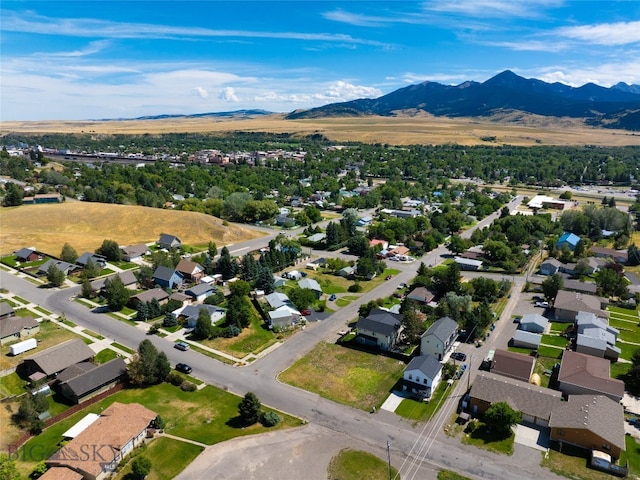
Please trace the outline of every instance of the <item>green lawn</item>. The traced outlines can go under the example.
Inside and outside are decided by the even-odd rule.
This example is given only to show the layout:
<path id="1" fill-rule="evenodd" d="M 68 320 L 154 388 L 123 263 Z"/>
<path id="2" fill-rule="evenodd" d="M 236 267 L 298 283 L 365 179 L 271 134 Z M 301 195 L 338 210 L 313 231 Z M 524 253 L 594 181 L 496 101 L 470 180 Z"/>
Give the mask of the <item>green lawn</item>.
<path id="1" fill-rule="evenodd" d="M 105 337 L 96 333 L 92 331 L 87 329 L 83 329 L 82 332 L 86 334 L 99 340 L 101 340 L 105 338 Z"/>
<path id="2" fill-rule="evenodd" d="M 16 395 L 23 393 L 28 382 L 20 378 L 16 372 L 7 375 L 0 378 L 0 396 L 5 397 Z"/>
<path id="3" fill-rule="evenodd" d="M 432 418 L 442 405 L 451 390 L 446 381 L 442 381 L 437 387 L 435 392 L 427 403 L 408 398 L 402 400 L 395 412 L 398 415 L 410 419 L 418 421 L 427 421 Z"/>
<path id="4" fill-rule="evenodd" d="M 329 399 L 367 411 L 380 407 L 397 381 L 401 378 L 405 367 L 405 363 L 386 357 L 324 342 L 320 342 L 312 351 L 279 375 L 281 381 L 318 394 Z"/>
<path id="5" fill-rule="evenodd" d="M 638 317 L 639 310 L 638 309 L 634 310 L 622 308 L 614 306 L 609 306 L 608 305 L 607 310 L 614 314 L 627 315 L 634 315 Z"/>
<path id="6" fill-rule="evenodd" d="M 107 362 L 117 357 L 118 355 L 115 351 L 108 348 L 105 348 L 95 355 L 94 360 L 97 364 L 102 364 Z"/>
<path id="7" fill-rule="evenodd" d="M 610 480 L 616 478 L 606 473 L 587 468 L 587 451 L 564 443 L 561 453 L 551 447 L 548 457 L 544 458 L 541 464 L 544 467 L 561 476 L 572 479 L 587 480 Z"/>
<path id="8" fill-rule="evenodd" d="M 328 468 L 328 478 L 332 479 L 347 480 L 387 480 L 389 477 L 388 462 L 377 457 L 367 452 L 348 449 L 343 449 L 339 454 L 332 458 Z M 400 480 L 397 470 L 391 465 L 391 479 Z"/>
<path id="9" fill-rule="evenodd" d="M 501 454 L 512 455 L 515 436 L 512 431 L 506 438 L 504 435 L 497 435 L 495 431 L 488 431 L 486 425 L 478 420 L 477 427 L 472 433 L 467 433 L 466 429 L 462 439 L 462 443 L 482 448 Z"/>
<path id="10" fill-rule="evenodd" d="M 344 298 L 338 298 L 335 302 L 335 303 L 337 306 L 342 308 L 348 306 L 351 302 L 351 300 L 348 300 Z"/>
<path id="11" fill-rule="evenodd" d="M 610 374 L 611 378 L 623 379 L 623 378 L 630 370 L 633 364 L 629 363 L 616 362 L 611 364 L 610 370 Z"/>
<path id="12" fill-rule="evenodd" d="M 136 352 L 130 348 L 116 342 L 111 343 L 112 346 L 126 352 L 132 354 Z"/>
<path id="13" fill-rule="evenodd" d="M 131 456 L 126 458 L 127 464 L 114 479 L 119 480 L 135 480 L 131 471 L 131 466 L 134 458 L 138 455 L 143 455 L 151 461 L 152 468 L 145 480 L 170 480 L 174 478 L 194 459 L 202 452 L 203 448 L 196 445 L 165 437 L 160 437 L 145 445 Z"/>
<path id="14" fill-rule="evenodd" d="M 260 316 L 251 304 L 252 316 L 250 327 L 243 329 L 239 336 L 231 338 L 225 338 L 221 337 L 209 340 L 205 340 L 200 342 L 204 345 L 237 357 L 242 358 L 250 353 L 258 353 L 278 341 L 274 332 L 265 328 Z"/>
<path id="15" fill-rule="evenodd" d="M 547 345 L 553 345 L 558 347 L 565 348 L 568 343 L 569 343 L 567 339 L 558 335 L 549 335 L 543 334 L 542 338 L 541 343 Z"/>
<path id="16" fill-rule="evenodd" d="M 550 347 L 546 346 L 540 346 L 538 349 L 538 355 L 540 356 L 552 358 L 557 359 L 561 358 L 565 348 Z"/>
<path id="17" fill-rule="evenodd" d="M 624 465 L 626 462 L 629 469 L 630 476 L 638 477 L 640 474 L 640 445 L 636 439 L 632 436 L 628 435 L 625 438 L 625 450 L 622 454 L 619 464 Z"/>
<path id="18" fill-rule="evenodd" d="M 437 476 L 437 480 L 472 480 L 468 477 L 466 477 L 451 471 L 447 470 L 442 470 L 440 471 L 439 471 Z"/>

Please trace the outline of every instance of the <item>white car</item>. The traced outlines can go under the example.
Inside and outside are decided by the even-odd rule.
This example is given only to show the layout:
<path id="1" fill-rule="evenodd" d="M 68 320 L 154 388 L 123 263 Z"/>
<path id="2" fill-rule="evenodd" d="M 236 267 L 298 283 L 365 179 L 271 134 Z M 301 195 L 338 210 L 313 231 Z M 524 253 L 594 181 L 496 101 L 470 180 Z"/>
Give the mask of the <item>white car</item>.
<path id="1" fill-rule="evenodd" d="M 546 301 L 539 301 L 535 302 L 534 306 L 543 308 L 547 308 L 549 307 L 549 303 Z"/>

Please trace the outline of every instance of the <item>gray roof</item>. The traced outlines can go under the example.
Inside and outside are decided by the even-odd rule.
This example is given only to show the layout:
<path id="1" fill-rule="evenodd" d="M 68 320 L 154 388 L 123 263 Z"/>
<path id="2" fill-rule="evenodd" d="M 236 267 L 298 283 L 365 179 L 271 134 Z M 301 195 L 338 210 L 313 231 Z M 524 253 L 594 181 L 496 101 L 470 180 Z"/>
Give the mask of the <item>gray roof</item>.
<path id="1" fill-rule="evenodd" d="M 562 384 L 572 385 L 602 393 L 606 395 L 622 398 L 624 391 L 624 382 L 620 380 L 610 378 L 610 360 L 572 351 L 564 351 L 562 361 L 558 376 L 558 381 Z"/>
<path id="2" fill-rule="evenodd" d="M 442 370 L 442 366 L 438 359 L 433 355 L 422 355 L 413 357 L 405 369 L 405 371 L 418 370 L 429 379 L 434 379 L 437 374 Z"/>
<path id="3" fill-rule="evenodd" d="M 15 252 L 16 257 L 19 258 L 25 259 L 30 255 L 33 253 L 37 253 L 36 249 L 30 248 L 21 248 Z"/>
<path id="4" fill-rule="evenodd" d="M 548 258 L 540 264 L 543 265 L 548 265 L 546 264 L 552 265 L 557 268 L 560 268 L 563 264 L 558 260 L 554 258 Z"/>
<path id="5" fill-rule="evenodd" d="M 303 289 L 309 289 L 315 291 L 317 291 L 322 293 L 322 289 L 320 285 L 316 280 L 308 278 L 305 278 L 299 281 L 298 282 L 298 286 Z"/>
<path id="6" fill-rule="evenodd" d="M 14 314 L 14 310 L 12 306 L 7 302 L 2 301 L 4 302 L 0 302 L 0 317 L 6 316 Z"/>
<path id="7" fill-rule="evenodd" d="M 185 293 L 188 295 L 195 297 L 208 293 L 216 292 L 217 288 L 205 283 L 202 283 L 188 289 Z"/>
<path id="8" fill-rule="evenodd" d="M 98 366 L 93 365 L 92 369 L 83 372 L 62 382 L 71 390 L 75 396 L 80 397 L 96 389 L 115 381 L 123 376 L 126 372 L 126 365 L 123 359 L 118 357 L 110 361 Z"/>
<path id="9" fill-rule="evenodd" d="M 130 269 L 122 272 L 99 279 L 91 282 L 92 289 L 99 290 L 105 286 L 107 282 L 116 277 L 116 276 L 120 278 L 125 286 L 137 284 L 137 279 L 134 273 Z"/>
<path id="10" fill-rule="evenodd" d="M 563 402 L 554 408 L 549 422 L 550 428 L 577 429 L 583 429 L 594 433 L 602 438 L 608 443 L 624 450 L 625 446 L 624 417 L 623 406 L 604 395 L 570 395 L 567 402 Z"/>
<path id="11" fill-rule="evenodd" d="M 160 265 L 162 266 L 158 266 L 153 275 L 154 280 L 163 280 L 167 282 L 171 281 L 171 279 L 176 272 L 175 269 L 164 266 Z M 181 276 L 179 272 L 177 273 Z"/>
<path id="12" fill-rule="evenodd" d="M 206 310 L 210 316 L 216 313 L 223 313 L 227 311 L 225 309 L 214 305 L 203 304 L 199 305 L 189 305 L 185 307 L 181 311 L 180 315 L 188 318 L 197 318 L 199 314 L 202 309 Z"/>
<path id="13" fill-rule="evenodd" d="M 4 338 L 9 336 L 14 335 L 21 331 L 25 328 L 33 328 L 38 326 L 38 322 L 34 318 L 29 316 L 25 317 L 14 316 L 14 317 L 5 318 L 0 320 L 0 338 Z"/>
<path id="14" fill-rule="evenodd" d="M 442 317 L 434 322 L 422 335 L 423 338 L 427 336 L 433 336 L 439 340 L 444 343 L 457 331 L 458 325 L 454 320 L 449 317 Z"/>
<path id="15" fill-rule="evenodd" d="M 487 372 L 479 372 L 475 379 L 470 392 L 471 397 L 490 403 L 505 402 L 514 409 L 525 414 L 544 419 L 549 419 L 554 409 L 562 403 L 561 399 L 562 393 L 557 391 Z"/>
<path id="16" fill-rule="evenodd" d="M 121 247 L 121 249 L 126 256 L 131 257 L 143 256 L 149 251 L 149 247 L 145 244 L 135 244 L 137 245 L 132 245 L 124 247 Z"/>
<path id="17" fill-rule="evenodd" d="M 80 339 L 73 339 L 25 358 L 25 361 L 31 361 L 35 363 L 41 371 L 43 371 L 47 376 L 59 372 L 76 363 L 88 360 L 94 356 L 94 352 Z"/>
<path id="18" fill-rule="evenodd" d="M 76 260 L 76 264 L 83 266 L 86 266 L 90 260 L 95 264 L 102 263 L 106 263 L 106 258 L 102 255 L 96 254 L 89 252 L 85 252 Z"/>
<path id="19" fill-rule="evenodd" d="M 279 292 L 273 292 L 273 293 L 266 295 L 265 298 L 269 304 L 273 309 L 278 308 L 283 305 L 290 305 L 290 301 L 287 295 Z"/>
<path id="20" fill-rule="evenodd" d="M 541 341 L 542 335 L 537 333 L 529 332 L 522 330 L 516 330 L 513 335 L 513 340 L 516 341 L 523 342 L 529 344 L 535 345 L 539 345 Z"/>
<path id="21" fill-rule="evenodd" d="M 434 294 L 425 287 L 420 286 L 416 288 L 410 292 L 407 296 L 408 299 L 414 300 L 426 303 L 430 302 L 434 298 Z"/>
<path id="22" fill-rule="evenodd" d="M 603 300 L 599 297 L 591 295 L 573 292 L 569 292 L 565 290 L 560 290 L 554 302 L 554 308 L 577 312 L 582 311 L 591 312 L 603 317 L 609 317 L 609 312 L 601 310 L 601 305 Z"/>
<path id="23" fill-rule="evenodd" d="M 168 298 L 168 293 L 161 288 L 154 288 L 140 293 L 131 297 L 131 299 L 136 299 L 140 302 L 148 302 L 154 299 L 155 297 L 158 301 L 162 301 Z"/>
<path id="24" fill-rule="evenodd" d="M 548 319 L 541 315 L 534 313 L 530 313 L 523 315 L 520 321 L 520 328 L 526 330 L 529 325 L 533 326 L 537 326 L 543 330 L 545 329 L 548 323 Z"/>
<path id="25" fill-rule="evenodd" d="M 161 245 L 170 245 L 177 242 L 177 243 L 181 244 L 181 242 L 179 238 L 173 235 L 162 233 L 159 238 L 158 242 L 157 243 Z"/>
<path id="26" fill-rule="evenodd" d="M 397 331 L 398 331 L 401 325 L 401 316 L 375 308 L 371 310 L 369 316 L 365 318 L 360 318 L 357 323 L 357 329 L 364 329 L 382 334 L 386 336 L 392 336 Z"/>
<path id="27" fill-rule="evenodd" d="M 38 272 L 46 274 L 51 265 L 55 265 L 55 267 L 64 272 L 76 270 L 77 265 L 53 259 L 50 259 L 40 266 Z"/>
<path id="28" fill-rule="evenodd" d="M 597 285 L 592 282 L 584 282 L 576 280 L 568 279 L 564 279 L 564 289 L 569 290 L 591 294 L 595 294 L 597 291 Z"/>

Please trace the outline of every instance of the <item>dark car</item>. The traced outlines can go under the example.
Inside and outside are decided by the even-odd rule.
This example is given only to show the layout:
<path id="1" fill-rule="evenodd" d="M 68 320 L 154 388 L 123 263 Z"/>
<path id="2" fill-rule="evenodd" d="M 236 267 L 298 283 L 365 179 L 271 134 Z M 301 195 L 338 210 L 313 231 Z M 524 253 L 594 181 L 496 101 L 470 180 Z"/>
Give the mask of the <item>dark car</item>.
<path id="1" fill-rule="evenodd" d="M 451 358 L 458 361 L 465 361 L 467 357 L 467 355 L 461 352 L 454 352 L 451 354 Z"/>
<path id="2" fill-rule="evenodd" d="M 192 372 L 192 367 L 187 364 L 183 363 L 177 363 L 175 367 L 176 370 L 182 373 L 189 374 Z"/>
<path id="3" fill-rule="evenodd" d="M 387 275 L 385 278 L 385 280 L 390 280 L 392 279 L 392 275 Z"/>

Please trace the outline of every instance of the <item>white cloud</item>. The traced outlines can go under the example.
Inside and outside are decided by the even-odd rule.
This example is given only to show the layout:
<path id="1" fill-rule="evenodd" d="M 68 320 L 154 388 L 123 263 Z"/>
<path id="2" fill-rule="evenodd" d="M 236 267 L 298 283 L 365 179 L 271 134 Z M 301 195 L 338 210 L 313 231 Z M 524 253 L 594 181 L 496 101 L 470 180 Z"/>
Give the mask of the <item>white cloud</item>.
<path id="1" fill-rule="evenodd" d="M 419 74 L 409 72 L 402 74 L 401 78 L 404 83 L 412 84 L 421 83 L 426 81 L 435 82 L 452 85 L 461 83 L 465 81 L 470 80 L 469 75 L 463 74 L 449 74 L 445 73 L 425 74 Z"/>
<path id="2" fill-rule="evenodd" d="M 576 87 L 581 86 L 587 83 L 594 83 L 601 86 L 609 87 L 621 81 L 631 84 L 640 84 L 640 60 L 632 60 L 632 61 L 617 63 L 606 63 L 587 67 L 581 66 L 553 66 L 541 69 L 531 75 L 549 83 L 557 82 Z"/>
<path id="3" fill-rule="evenodd" d="M 254 101 L 262 103 L 276 103 L 295 104 L 304 107 L 310 107 L 322 105 L 329 103 L 337 103 L 362 98 L 376 98 L 383 94 L 379 88 L 356 85 L 343 81 L 337 81 L 328 84 L 317 86 L 319 87 L 312 86 L 308 92 L 301 91 L 289 93 L 284 92 L 280 93 L 272 90 L 262 93 L 254 97 Z"/>
<path id="4" fill-rule="evenodd" d="M 539 18 L 542 14 L 542 9 L 559 5 L 563 2 L 556 0 L 518 1 L 510 0 L 432 0 L 423 4 L 425 10 L 444 13 L 448 13 L 483 18 L 500 18 L 509 17 L 532 18 Z"/>
<path id="5" fill-rule="evenodd" d="M 231 102 L 236 103 L 240 101 L 238 97 L 235 92 L 235 89 L 232 87 L 224 87 L 220 92 L 218 96 L 218 98 L 227 102 Z"/>
<path id="6" fill-rule="evenodd" d="M 609 46 L 624 45 L 640 42 L 640 21 L 634 21 L 630 22 L 607 23 L 599 24 L 557 28 L 556 33 L 562 36 L 590 44 Z"/>
<path id="7" fill-rule="evenodd" d="M 192 94 L 198 96 L 203 99 L 207 99 L 208 97 L 208 91 L 205 89 L 201 87 L 197 87 L 193 89 L 192 90 Z"/>

